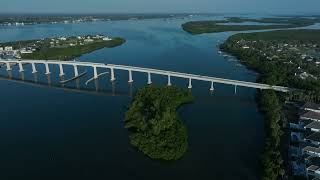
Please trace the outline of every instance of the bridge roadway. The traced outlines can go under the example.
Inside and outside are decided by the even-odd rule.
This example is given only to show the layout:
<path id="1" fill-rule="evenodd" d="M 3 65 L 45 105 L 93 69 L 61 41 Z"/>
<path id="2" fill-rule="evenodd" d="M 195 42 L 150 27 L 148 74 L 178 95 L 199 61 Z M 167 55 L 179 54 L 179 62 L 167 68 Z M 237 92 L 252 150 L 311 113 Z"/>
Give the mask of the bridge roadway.
<path id="1" fill-rule="evenodd" d="M 214 90 L 214 83 L 231 85 L 235 86 L 235 92 L 237 87 L 238 86 L 259 89 L 269 89 L 281 92 L 288 92 L 292 90 L 291 88 L 280 86 L 276 86 L 265 84 L 235 80 L 220 78 L 198 75 L 171 71 L 161 70 L 149 68 L 145 68 L 130 66 L 110 64 L 96 63 L 88 62 L 72 61 L 42 60 L 0 60 L 0 63 L 4 63 L 8 71 L 12 71 L 12 64 L 18 64 L 20 72 L 24 71 L 23 64 L 31 64 L 32 68 L 32 73 L 37 73 L 36 64 L 44 64 L 45 68 L 46 74 L 50 74 L 50 69 L 49 65 L 58 65 L 60 70 L 60 76 L 64 76 L 64 72 L 63 65 L 69 65 L 74 67 L 74 72 L 75 76 L 78 76 L 78 67 L 82 66 L 87 67 L 92 67 L 94 71 L 93 79 L 98 79 L 97 67 L 98 68 L 110 69 L 111 82 L 116 80 L 115 74 L 115 70 L 121 70 L 128 71 L 129 77 L 128 82 L 133 83 L 133 78 L 132 73 L 135 72 L 145 73 L 148 74 L 148 84 L 152 83 L 151 75 L 156 74 L 160 75 L 167 76 L 168 80 L 168 86 L 171 86 L 171 77 L 183 78 L 189 80 L 188 88 L 192 89 L 192 80 L 196 80 L 210 82 L 211 84 L 210 90 Z"/>

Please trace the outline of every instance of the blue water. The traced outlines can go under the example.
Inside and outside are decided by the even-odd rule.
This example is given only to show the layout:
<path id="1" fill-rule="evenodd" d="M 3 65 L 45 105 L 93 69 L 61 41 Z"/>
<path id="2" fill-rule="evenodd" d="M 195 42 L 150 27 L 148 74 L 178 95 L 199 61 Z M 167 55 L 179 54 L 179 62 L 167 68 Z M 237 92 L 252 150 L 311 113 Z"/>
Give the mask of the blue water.
<path id="1" fill-rule="evenodd" d="M 129 144 L 128 132 L 124 127 L 124 113 L 131 100 L 130 89 L 127 83 L 128 77 L 126 72 L 116 71 L 117 82 L 112 85 L 109 81 L 109 76 L 102 77 L 96 84 L 92 83 L 85 87 L 83 82 L 92 77 L 92 69 L 88 69 L 88 75 L 80 80 L 80 88 L 89 88 L 106 94 L 100 94 L 75 92 L 53 88 L 58 80 L 58 67 L 49 67 L 53 70 L 50 77 L 52 85 L 45 88 L 5 79 L 0 80 L 1 107 L 0 136 L 0 179 L 112 179 L 260 179 L 260 156 L 263 149 L 264 132 L 262 115 L 258 113 L 255 101 L 256 89 L 239 88 L 234 95 L 234 87 L 225 85 L 216 85 L 214 94 L 209 93 L 210 84 L 202 82 L 194 82 L 192 92 L 196 98 L 195 103 L 185 106 L 178 111 L 188 130 L 189 150 L 182 160 L 171 162 L 156 161 L 148 158 Z M 110 49 L 102 49 L 81 57 L 80 61 L 88 61 L 140 66 L 234 79 L 254 82 L 258 76 L 235 61 L 225 58 L 219 54 L 217 46 L 229 37 L 232 33 L 222 33 L 193 36 L 184 32 L 180 25 L 190 19 L 186 18 L 166 21 L 162 19 L 151 20 L 102 22 L 74 24 L 38 25 L 19 27 L 0 27 L 0 42 L 61 36 L 92 34 L 100 34 L 123 37 L 128 41 L 122 46 Z M 12 79 L 34 80 L 29 66 L 23 74 L 19 74 L 15 66 Z M 147 75 L 135 73 L 132 91 L 146 84 Z M 38 66 L 38 83 L 48 83 L 42 66 Z M 166 84 L 166 77 L 153 76 L 153 83 L 160 85 Z M 173 78 L 171 83 L 182 88 L 186 87 L 187 81 Z M 0 68 L 0 75 L 7 77 L 6 69 Z M 67 79 L 72 76 L 72 67 L 67 70 Z M 209 18 L 200 16 L 191 19 L 194 20 Z M 76 83 L 70 83 L 69 87 L 76 89 Z M 209 17 L 213 19 L 220 19 L 223 17 Z M 99 69 L 100 73 L 107 70 Z M 86 69 L 80 68 L 81 73 Z"/>

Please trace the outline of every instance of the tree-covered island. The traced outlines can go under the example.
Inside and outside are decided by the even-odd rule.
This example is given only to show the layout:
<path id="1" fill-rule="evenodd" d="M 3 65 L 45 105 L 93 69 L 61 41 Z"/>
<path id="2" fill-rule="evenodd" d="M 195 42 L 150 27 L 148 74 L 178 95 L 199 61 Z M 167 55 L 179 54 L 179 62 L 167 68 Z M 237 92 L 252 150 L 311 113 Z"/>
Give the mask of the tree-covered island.
<path id="1" fill-rule="evenodd" d="M 279 29 L 292 28 L 309 26 L 314 24 L 320 22 L 320 18 L 312 18 L 314 19 L 308 18 L 269 18 L 255 19 L 232 17 L 225 20 L 207 21 L 193 21 L 182 24 L 182 29 L 191 34 L 196 34 L 211 33 L 231 31 L 240 31 L 253 30 L 274 29 Z M 264 23 L 262 24 L 253 25 L 247 24 L 249 25 L 241 24 L 230 24 L 232 23 Z"/>
<path id="2" fill-rule="evenodd" d="M 0 58 L 32 59 L 51 60 L 70 60 L 74 58 L 79 57 L 84 54 L 90 53 L 96 50 L 104 48 L 110 48 L 122 45 L 126 41 L 121 38 L 110 38 L 106 36 L 100 35 L 86 35 L 84 36 L 61 37 L 55 38 L 49 38 L 34 40 L 18 41 L 12 42 L 0 43 Z"/>
<path id="3" fill-rule="evenodd" d="M 176 111 L 178 108 L 184 104 L 193 102 L 194 98 L 190 92 L 179 89 L 175 87 L 159 87 L 151 85 L 151 86 L 144 87 L 138 90 L 129 109 L 125 115 L 125 128 L 129 129 L 130 133 L 130 143 L 139 150 L 152 159 L 167 160 L 177 160 L 183 157 L 183 156 L 187 151 L 188 146 L 187 137 L 187 130 L 183 123 L 180 119 Z"/>

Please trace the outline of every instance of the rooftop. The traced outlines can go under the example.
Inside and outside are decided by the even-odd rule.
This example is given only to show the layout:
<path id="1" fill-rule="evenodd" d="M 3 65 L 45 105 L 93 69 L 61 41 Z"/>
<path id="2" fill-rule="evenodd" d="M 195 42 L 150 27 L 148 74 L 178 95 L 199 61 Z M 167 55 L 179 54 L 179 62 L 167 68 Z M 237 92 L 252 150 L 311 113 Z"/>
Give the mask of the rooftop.
<path id="1" fill-rule="evenodd" d="M 311 111 L 307 111 L 300 115 L 301 118 L 312 119 L 320 120 L 320 113 L 315 112 Z"/>
<path id="2" fill-rule="evenodd" d="M 318 166 L 312 165 L 308 167 L 307 170 L 314 171 L 318 170 L 320 168 Z"/>
<path id="3" fill-rule="evenodd" d="M 310 156 L 307 158 L 310 163 L 312 163 L 312 165 L 320 166 L 320 157 L 316 157 Z"/>
<path id="4" fill-rule="evenodd" d="M 311 152 L 320 153 L 320 148 L 313 147 L 309 146 L 308 146 L 304 148 L 303 147 L 303 151 L 307 151 Z"/>
<path id="5" fill-rule="evenodd" d="M 314 133 L 312 134 L 305 139 L 310 140 L 320 142 L 320 133 Z"/>
<path id="6" fill-rule="evenodd" d="M 302 109 L 312 109 L 320 111 L 320 104 L 312 103 L 313 102 L 309 102 L 305 103 L 302 107 Z"/>
<path id="7" fill-rule="evenodd" d="M 313 121 L 313 122 L 305 126 L 305 128 L 318 129 L 320 130 L 320 122 L 316 121 Z"/>

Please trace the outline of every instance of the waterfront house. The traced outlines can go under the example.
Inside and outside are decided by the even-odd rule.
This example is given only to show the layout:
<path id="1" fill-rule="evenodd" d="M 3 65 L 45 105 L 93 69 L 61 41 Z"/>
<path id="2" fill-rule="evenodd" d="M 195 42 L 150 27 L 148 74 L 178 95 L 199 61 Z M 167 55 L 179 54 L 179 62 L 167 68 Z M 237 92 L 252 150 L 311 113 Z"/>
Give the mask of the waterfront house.
<path id="1" fill-rule="evenodd" d="M 0 47 L 0 52 L 2 52 L 4 50 L 3 47 Z"/>
<path id="2" fill-rule="evenodd" d="M 59 37 L 61 38 L 57 38 L 62 41 L 66 41 L 68 39 L 64 37 Z"/>
<path id="3" fill-rule="evenodd" d="M 306 147 L 302 149 L 303 153 L 307 154 L 307 155 L 316 157 L 320 157 L 320 148 L 310 146 L 306 146 Z"/>
<path id="4" fill-rule="evenodd" d="M 310 179 L 311 179 L 315 178 L 320 177 L 320 159 L 319 157 L 315 157 L 311 156 L 305 159 L 305 161 L 307 168 L 307 174 L 309 178 Z"/>
<path id="5" fill-rule="evenodd" d="M 104 41 L 108 41 L 112 40 L 112 39 L 108 37 L 104 37 L 103 39 Z"/>
<path id="6" fill-rule="evenodd" d="M 311 111 L 315 112 L 320 113 L 320 104 L 312 103 L 313 102 L 308 102 L 306 103 L 300 108 L 307 111 Z"/>
<path id="7" fill-rule="evenodd" d="M 3 49 L 6 51 L 13 51 L 13 47 L 11 46 L 7 46 Z"/>
<path id="8" fill-rule="evenodd" d="M 89 43 L 95 41 L 92 39 L 85 39 L 84 42 Z"/>

